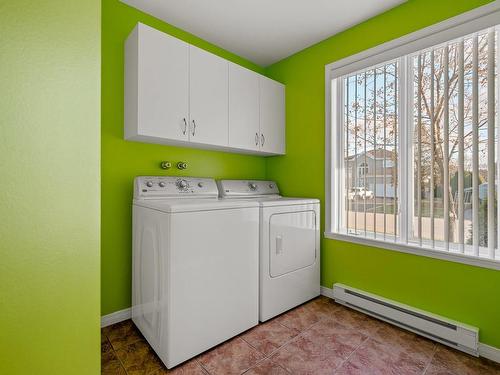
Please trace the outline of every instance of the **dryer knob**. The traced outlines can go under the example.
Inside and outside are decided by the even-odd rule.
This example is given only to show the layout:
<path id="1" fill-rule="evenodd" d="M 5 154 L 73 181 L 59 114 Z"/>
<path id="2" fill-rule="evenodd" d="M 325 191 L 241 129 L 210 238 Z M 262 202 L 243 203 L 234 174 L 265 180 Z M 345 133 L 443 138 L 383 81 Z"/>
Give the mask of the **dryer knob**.
<path id="1" fill-rule="evenodd" d="M 153 187 L 153 182 L 151 181 L 147 181 L 146 184 L 147 187 Z"/>
<path id="2" fill-rule="evenodd" d="M 253 191 L 257 189 L 257 185 L 254 183 L 249 183 L 249 186 L 252 191 L 253 189 Z"/>
<path id="3" fill-rule="evenodd" d="M 165 182 L 161 181 L 160 183 L 159 181 L 159 186 L 163 188 L 166 186 Z"/>
<path id="4" fill-rule="evenodd" d="M 188 186 L 188 184 L 186 180 L 182 179 L 183 180 L 178 180 L 177 183 L 177 187 L 181 190 L 183 190 L 187 188 Z"/>

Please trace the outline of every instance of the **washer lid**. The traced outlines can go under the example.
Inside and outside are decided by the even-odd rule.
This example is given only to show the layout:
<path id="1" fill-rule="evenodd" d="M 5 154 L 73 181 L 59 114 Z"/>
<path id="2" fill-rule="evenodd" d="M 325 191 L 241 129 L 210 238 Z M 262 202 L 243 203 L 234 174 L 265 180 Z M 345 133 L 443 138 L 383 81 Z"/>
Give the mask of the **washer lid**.
<path id="1" fill-rule="evenodd" d="M 204 211 L 221 210 L 246 208 L 259 207 L 259 202 L 247 200 L 229 200 L 206 198 L 208 199 L 200 199 L 185 198 L 181 199 L 134 199 L 134 205 L 169 213 L 191 212 Z"/>

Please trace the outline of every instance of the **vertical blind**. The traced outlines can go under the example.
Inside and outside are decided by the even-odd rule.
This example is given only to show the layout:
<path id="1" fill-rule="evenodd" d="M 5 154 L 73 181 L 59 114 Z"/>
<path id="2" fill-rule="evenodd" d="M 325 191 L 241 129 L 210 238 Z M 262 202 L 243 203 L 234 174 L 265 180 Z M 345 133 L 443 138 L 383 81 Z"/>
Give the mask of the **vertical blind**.
<path id="1" fill-rule="evenodd" d="M 492 28 L 367 69 L 340 77 L 341 102 L 339 106 L 343 113 L 341 122 L 343 165 L 343 181 L 340 190 L 342 204 L 338 205 L 340 221 L 338 231 L 350 235 L 404 243 L 416 246 L 494 259 L 500 258 L 498 248 L 500 207 L 497 203 L 499 191 L 497 187 L 500 165 L 498 161 L 500 140 L 497 116 L 497 31 Z"/>
<path id="2" fill-rule="evenodd" d="M 397 233 L 397 142 L 398 138 L 397 123 L 397 90 L 398 62 L 391 62 L 345 78 L 345 171 L 347 199 L 345 217 L 349 233 L 377 236 L 379 234 L 384 238 Z"/>

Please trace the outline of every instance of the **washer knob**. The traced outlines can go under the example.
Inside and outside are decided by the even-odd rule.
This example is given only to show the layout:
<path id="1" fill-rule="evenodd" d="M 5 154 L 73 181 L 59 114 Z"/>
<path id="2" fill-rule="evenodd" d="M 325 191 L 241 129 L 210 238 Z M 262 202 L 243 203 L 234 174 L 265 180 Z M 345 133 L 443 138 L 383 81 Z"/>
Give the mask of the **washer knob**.
<path id="1" fill-rule="evenodd" d="M 177 183 L 177 187 L 182 190 L 186 189 L 188 186 L 188 185 L 187 181 L 182 179 L 183 180 L 178 180 Z"/>
<path id="2" fill-rule="evenodd" d="M 274 185 L 273 184 L 269 184 L 269 188 L 273 189 L 274 187 Z"/>
<path id="3" fill-rule="evenodd" d="M 257 189 L 257 185 L 254 183 L 249 183 L 249 186 L 252 191 L 253 189 L 253 191 Z"/>
<path id="4" fill-rule="evenodd" d="M 159 184 L 160 187 L 164 188 L 166 185 L 164 181 L 160 181 Z"/>
<path id="5" fill-rule="evenodd" d="M 151 181 L 147 181 L 146 184 L 147 187 L 153 187 L 153 182 Z"/>
<path id="6" fill-rule="evenodd" d="M 204 185 L 202 182 L 199 182 L 198 185 L 198 187 L 202 188 Z"/>

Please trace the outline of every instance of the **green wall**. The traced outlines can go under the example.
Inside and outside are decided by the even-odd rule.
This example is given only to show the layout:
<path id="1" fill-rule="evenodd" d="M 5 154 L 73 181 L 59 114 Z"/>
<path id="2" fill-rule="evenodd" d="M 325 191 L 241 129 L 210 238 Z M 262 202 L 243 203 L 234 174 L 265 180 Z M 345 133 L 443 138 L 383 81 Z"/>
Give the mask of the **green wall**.
<path id="1" fill-rule="evenodd" d="M 281 189 L 286 195 L 309 196 L 320 198 L 324 203 L 324 164 L 325 90 L 324 71 L 325 65 L 348 56 L 456 15 L 489 2 L 482 0 L 413 0 L 317 44 L 271 66 L 265 70 L 268 75 L 286 84 L 287 156 L 269 158 L 267 164 L 267 177 L 278 181 Z M 324 239 L 322 245 L 322 285 L 331 288 L 333 283 L 340 282 L 480 327 L 480 341 L 500 348 L 500 272 L 439 260 Z"/>
<path id="2" fill-rule="evenodd" d="M 0 374 L 20 374 L 98 374 L 100 367 L 99 292 L 99 158 L 100 136 L 99 130 L 100 62 L 100 0 L 77 1 L 57 0 L 30 1 L 26 0 L 7 1 L 0 0 L 0 170 L 1 174 L 0 219 Z"/>
<path id="3" fill-rule="evenodd" d="M 124 41 L 138 21 L 144 23 L 246 67 L 262 73 L 263 69 L 252 63 L 219 48 L 196 37 L 115 0 L 102 0 L 102 126 L 101 133 L 102 161 L 101 165 L 102 181 L 101 192 L 102 196 L 101 215 L 102 224 L 101 257 L 101 311 L 103 315 L 129 307 L 131 303 L 131 210 L 133 180 L 136 175 L 181 175 L 208 176 L 218 178 L 264 178 L 266 171 L 266 158 L 227 153 L 123 141 L 123 91 Z M 165 171 L 158 167 L 161 160 L 186 161 L 190 167 L 181 173 L 176 169 Z"/>

